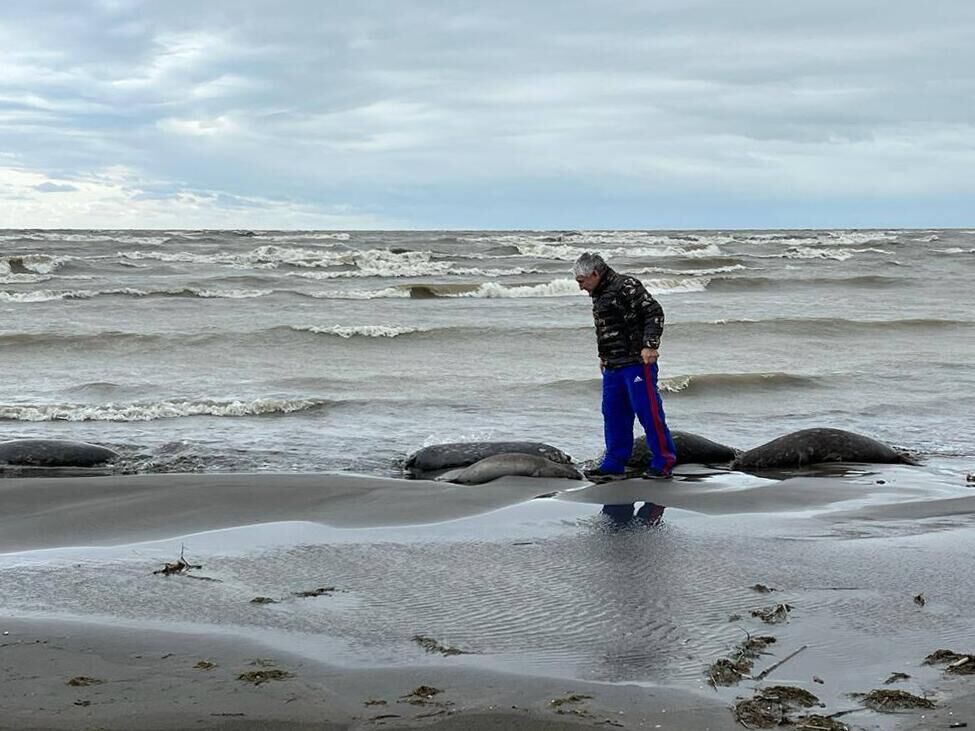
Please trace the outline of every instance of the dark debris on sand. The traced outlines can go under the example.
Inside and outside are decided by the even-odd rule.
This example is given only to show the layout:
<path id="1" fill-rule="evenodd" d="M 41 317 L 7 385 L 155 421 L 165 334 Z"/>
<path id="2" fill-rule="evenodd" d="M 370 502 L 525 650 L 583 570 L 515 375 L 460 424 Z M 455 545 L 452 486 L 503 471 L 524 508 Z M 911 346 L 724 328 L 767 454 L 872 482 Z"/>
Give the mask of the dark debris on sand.
<path id="1" fill-rule="evenodd" d="M 790 612 L 794 608 L 786 603 L 779 603 L 779 604 L 751 611 L 751 616 L 756 617 L 769 624 L 775 624 L 788 621 Z"/>
<path id="2" fill-rule="evenodd" d="M 753 698 L 737 701 L 734 710 L 736 721 L 747 728 L 773 728 L 780 725 L 795 723 L 787 714 L 801 708 L 809 708 L 819 704 L 819 698 L 804 689 L 790 686 L 772 686 L 759 691 Z"/>
<path id="3" fill-rule="evenodd" d="M 905 673 L 899 672 L 893 672 L 884 682 L 884 684 L 887 685 L 904 680 L 910 679 L 912 677 L 910 675 Z"/>
<path id="4" fill-rule="evenodd" d="M 67 685 L 73 687 L 85 687 L 104 683 L 104 681 L 102 680 L 86 676 L 76 676 L 66 682 Z"/>
<path id="5" fill-rule="evenodd" d="M 924 659 L 923 663 L 927 665 L 935 665 L 946 664 L 945 672 L 960 675 L 970 675 L 975 674 L 975 653 L 969 654 L 963 654 L 944 649 L 939 649 L 929 655 Z"/>
<path id="6" fill-rule="evenodd" d="M 219 579 L 203 576 L 193 575 L 189 573 L 190 570 L 203 568 L 201 564 L 191 564 L 187 562 L 184 556 L 185 546 L 181 546 L 180 556 L 176 562 L 169 563 L 165 563 L 163 568 L 155 571 L 153 571 L 153 575 L 160 575 L 167 576 L 178 575 L 198 580 L 219 583 L 221 583 Z"/>
<path id="7" fill-rule="evenodd" d="M 274 680 L 284 680 L 294 677 L 294 674 L 278 669 L 266 669 L 262 670 L 247 671 L 238 675 L 238 680 L 250 683 L 256 686 Z"/>
<path id="8" fill-rule="evenodd" d="M 890 690 L 876 689 L 864 694 L 851 694 L 853 698 L 858 698 L 863 705 L 872 710 L 885 713 L 895 713 L 900 711 L 918 709 L 929 709 L 935 707 L 935 703 L 928 699 L 900 690 Z"/>
<path id="9" fill-rule="evenodd" d="M 749 635 L 745 641 L 736 646 L 728 657 L 720 658 L 708 668 L 708 682 L 712 687 L 737 685 L 744 678 L 749 677 L 754 664 L 754 660 L 764 653 L 765 648 L 769 645 L 776 642 L 776 638 L 771 636 L 754 636 Z"/>
<path id="10" fill-rule="evenodd" d="M 436 654 L 438 653 L 445 656 L 451 656 L 467 654 L 473 654 L 469 652 L 455 647 L 442 644 L 436 640 L 422 635 L 416 635 L 411 639 L 427 652 Z"/>
<path id="11" fill-rule="evenodd" d="M 337 590 L 337 588 L 333 586 L 328 587 L 321 587 L 314 589 L 305 591 L 295 592 L 292 594 L 297 597 L 306 598 L 315 597 L 334 594 Z"/>
<path id="12" fill-rule="evenodd" d="M 794 727 L 795 731 L 849 731 L 850 727 L 837 719 L 816 714 L 805 716 L 794 719 Z"/>
<path id="13" fill-rule="evenodd" d="M 249 603 L 256 604 L 269 604 L 278 603 L 278 601 L 270 597 L 262 596 L 258 596 L 251 599 Z"/>
<path id="14" fill-rule="evenodd" d="M 399 698 L 399 702 L 415 705 L 441 705 L 445 706 L 450 704 L 434 701 L 433 698 L 445 691 L 431 686 L 421 685 L 416 688 L 408 694 Z"/>

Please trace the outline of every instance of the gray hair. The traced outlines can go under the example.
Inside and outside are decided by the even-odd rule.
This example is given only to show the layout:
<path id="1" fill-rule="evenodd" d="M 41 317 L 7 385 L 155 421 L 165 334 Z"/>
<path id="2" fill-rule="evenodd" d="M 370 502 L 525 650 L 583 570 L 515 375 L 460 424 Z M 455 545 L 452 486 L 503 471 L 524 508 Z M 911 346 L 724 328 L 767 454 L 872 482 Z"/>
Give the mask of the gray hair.
<path id="1" fill-rule="evenodd" d="M 601 274 L 607 270 L 607 264 L 599 254 L 595 253 L 585 252 L 576 259 L 573 268 L 574 276 L 588 276 L 593 273 Z"/>

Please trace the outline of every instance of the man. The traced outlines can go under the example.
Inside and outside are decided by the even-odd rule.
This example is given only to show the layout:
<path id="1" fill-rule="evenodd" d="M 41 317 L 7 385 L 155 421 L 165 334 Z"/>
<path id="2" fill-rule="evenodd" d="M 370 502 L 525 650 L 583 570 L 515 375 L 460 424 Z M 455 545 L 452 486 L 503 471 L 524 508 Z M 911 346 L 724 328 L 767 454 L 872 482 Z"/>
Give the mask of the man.
<path id="1" fill-rule="evenodd" d="M 643 476 L 650 479 L 669 479 L 676 459 L 676 450 L 665 419 L 662 401 L 658 392 L 658 351 L 664 323 L 663 309 L 638 279 L 615 272 L 598 254 L 586 252 L 578 258 L 573 269 L 579 287 L 591 294 L 600 366 L 603 376 L 602 408 L 606 448 L 602 463 L 588 476 L 605 477 L 624 474 L 633 446 L 633 420 L 636 415 L 646 432 L 647 443 L 652 457 Z"/>

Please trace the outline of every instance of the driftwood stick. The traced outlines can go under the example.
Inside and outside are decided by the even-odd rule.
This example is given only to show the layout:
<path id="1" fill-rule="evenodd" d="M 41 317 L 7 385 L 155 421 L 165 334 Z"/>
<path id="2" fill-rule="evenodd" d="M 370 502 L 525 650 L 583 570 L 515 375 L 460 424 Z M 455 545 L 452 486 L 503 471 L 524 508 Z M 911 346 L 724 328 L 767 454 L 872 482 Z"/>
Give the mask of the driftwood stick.
<path id="1" fill-rule="evenodd" d="M 773 671 L 798 654 L 807 648 L 807 645 L 804 645 L 799 648 L 781 660 L 775 663 L 768 668 L 761 672 L 758 676 L 754 676 L 754 680 L 761 680 L 768 676 Z"/>

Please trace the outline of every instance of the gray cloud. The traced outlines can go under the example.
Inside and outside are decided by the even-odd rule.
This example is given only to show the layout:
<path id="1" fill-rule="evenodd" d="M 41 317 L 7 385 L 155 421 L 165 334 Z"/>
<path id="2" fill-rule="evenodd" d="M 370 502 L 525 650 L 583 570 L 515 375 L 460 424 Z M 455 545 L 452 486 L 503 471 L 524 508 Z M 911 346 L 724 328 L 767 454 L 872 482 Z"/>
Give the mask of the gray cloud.
<path id="1" fill-rule="evenodd" d="M 50 182 L 47 182 L 33 186 L 33 189 L 43 193 L 60 193 L 77 191 L 78 187 L 68 184 L 57 184 Z"/>
<path id="2" fill-rule="evenodd" d="M 684 194 L 687 206 L 743 196 L 756 200 L 821 201 L 839 198 L 891 199 L 975 191 L 975 43 L 975 6 L 965 0 L 945 0 L 931 7 L 905 2 L 803 0 L 787 3 L 660 0 L 651 4 L 573 0 L 557 3 L 498 2 L 467 8 L 455 3 L 214 2 L 103 2 L 79 11 L 76 2 L 36 4 L 12 0 L 0 24 L 0 123 L 17 165 L 50 177 L 78 180 L 121 165 L 138 178 L 129 184 L 137 200 L 179 199 L 180 190 L 203 196 L 215 208 L 234 208 L 234 200 L 257 200 L 403 215 L 404 199 L 425 211 L 417 225 L 453 220 L 455 211 L 437 213 L 436 198 L 467 189 L 472 210 L 487 187 L 543 200 L 546 185 L 587 193 L 596 188 L 622 199 Z"/>

